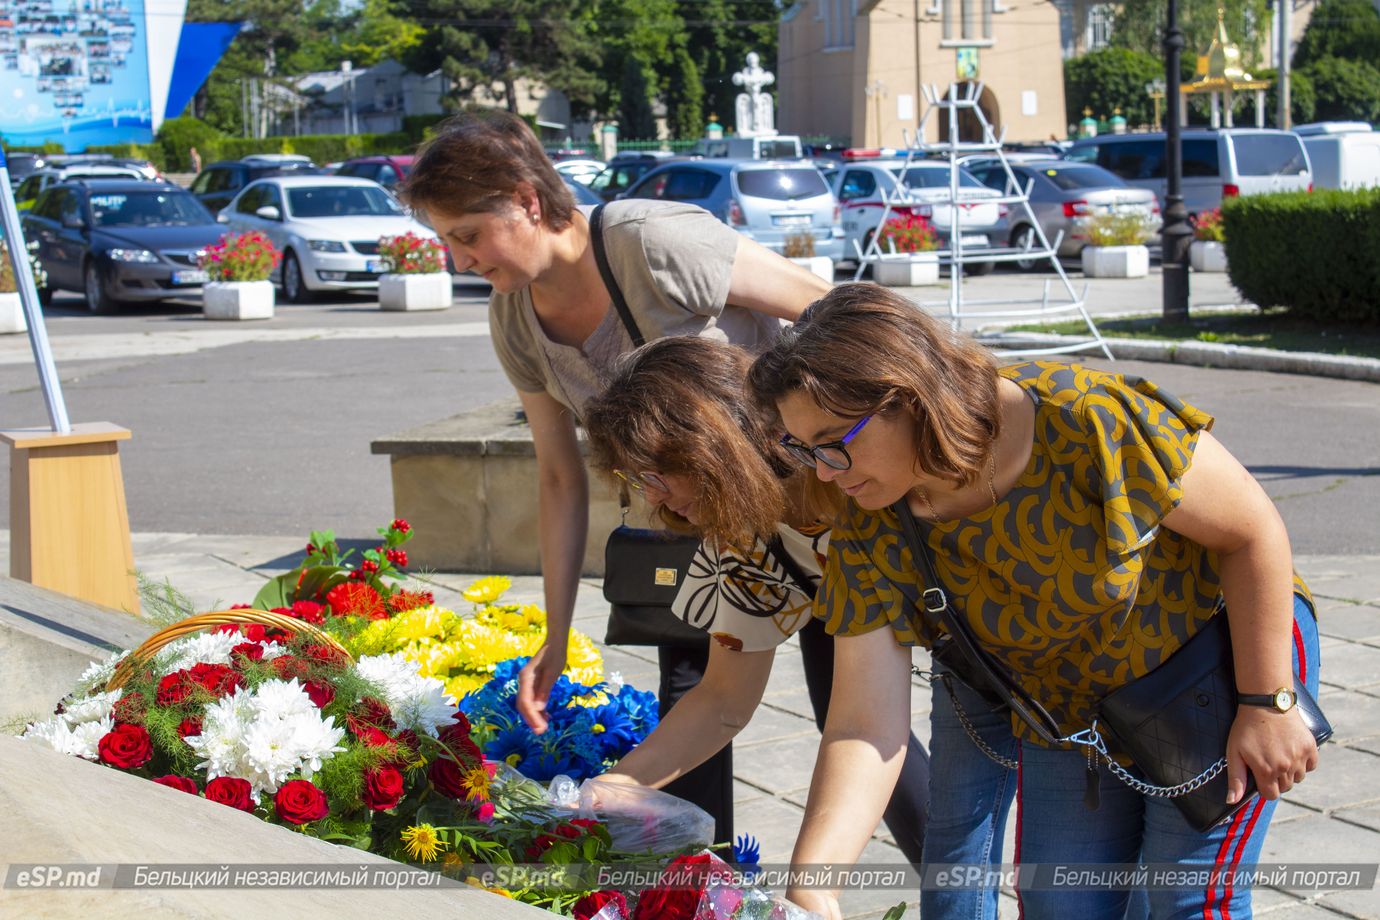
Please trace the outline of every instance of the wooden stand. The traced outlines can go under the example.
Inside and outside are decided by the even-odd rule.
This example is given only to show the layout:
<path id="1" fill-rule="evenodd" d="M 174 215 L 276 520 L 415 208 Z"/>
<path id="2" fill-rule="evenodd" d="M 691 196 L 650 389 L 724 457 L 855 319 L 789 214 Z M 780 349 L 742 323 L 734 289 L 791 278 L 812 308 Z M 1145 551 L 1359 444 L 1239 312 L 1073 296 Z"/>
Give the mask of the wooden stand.
<path id="1" fill-rule="evenodd" d="M 11 486 L 11 577 L 94 603 L 130 613 L 138 613 L 139 605 L 127 511 L 117 443 L 132 436 L 129 430 L 109 423 L 74 424 L 69 434 L 58 434 L 48 429 L 0 430 L 0 440 L 12 445 Z"/>

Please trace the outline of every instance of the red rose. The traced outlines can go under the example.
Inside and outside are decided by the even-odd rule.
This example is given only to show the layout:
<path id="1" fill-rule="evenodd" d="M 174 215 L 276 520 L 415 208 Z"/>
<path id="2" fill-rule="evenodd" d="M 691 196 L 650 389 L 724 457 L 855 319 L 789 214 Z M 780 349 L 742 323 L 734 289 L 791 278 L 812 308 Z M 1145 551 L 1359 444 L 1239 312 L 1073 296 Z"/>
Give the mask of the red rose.
<path id="1" fill-rule="evenodd" d="M 276 793 L 274 801 L 277 815 L 286 822 L 299 825 L 322 819 L 330 813 L 329 806 L 325 796 L 314 784 L 306 780 L 292 780 L 283 784 Z"/>
<path id="2" fill-rule="evenodd" d="M 184 739 L 190 736 L 202 734 L 202 720 L 198 717 L 193 717 L 182 720 L 178 726 L 177 731 L 180 737 Z"/>
<path id="3" fill-rule="evenodd" d="M 234 624 L 222 624 L 213 628 L 212 633 L 235 633 L 239 632 L 239 627 Z M 232 607 L 231 609 L 236 609 Z"/>
<path id="4" fill-rule="evenodd" d="M 446 797 L 458 800 L 465 800 L 468 792 L 468 786 L 463 780 L 461 769 L 455 762 L 447 758 L 438 758 L 432 762 L 428 768 L 428 775 L 437 791 Z"/>
<path id="5" fill-rule="evenodd" d="M 99 758 L 102 762 L 121 769 L 133 769 L 141 766 L 149 761 L 152 755 L 152 747 L 149 735 L 143 726 L 125 723 L 115 724 L 112 731 L 104 735 L 98 743 Z"/>
<path id="6" fill-rule="evenodd" d="M 213 697 L 217 699 L 230 693 L 243 685 L 243 677 L 227 665 L 196 663 L 187 672 L 187 678 L 204 689 Z"/>
<path id="7" fill-rule="evenodd" d="M 329 684 L 314 680 L 308 680 L 303 685 L 303 689 L 317 707 L 322 709 L 335 699 L 335 690 Z"/>
<path id="8" fill-rule="evenodd" d="M 585 895 L 573 905 L 573 914 L 576 920 L 589 920 L 610 904 L 616 905 L 618 912 L 625 917 L 628 911 L 628 905 L 623 894 L 615 890 L 602 890 Z"/>
<path id="9" fill-rule="evenodd" d="M 327 593 L 326 599 L 334 616 L 357 616 L 369 619 L 387 619 L 389 615 L 378 592 L 372 586 L 358 582 L 348 582 L 336 586 Z"/>
<path id="10" fill-rule="evenodd" d="M 323 606 L 314 602 L 305 600 L 293 603 L 290 615 L 316 625 L 324 624 L 325 619 Z"/>
<path id="11" fill-rule="evenodd" d="M 250 783 L 242 778 L 226 777 L 220 777 L 208 781 L 205 790 L 205 797 L 209 800 L 243 811 L 252 812 L 255 806 Z"/>
<path id="12" fill-rule="evenodd" d="M 732 870 L 725 866 L 717 865 L 713 857 L 706 854 L 692 856 L 683 856 L 676 859 L 668 866 L 666 872 L 677 877 L 670 880 L 678 883 L 673 887 L 659 886 L 643 893 L 639 898 L 632 920 L 690 920 L 694 917 L 701 893 L 712 880 L 732 881 Z"/>
<path id="13" fill-rule="evenodd" d="M 170 774 L 162 777 L 155 778 L 153 782 L 194 795 L 198 795 L 199 791 L 196 781 L 190 778 Z"/>
<path id="14" fill-rule="evenodd" d="M 171 706 L 183 703 L 190 697 L 193 688 L 186 680 L 186 670 L 179 670 L 165 676 L 159 683 L 156 693 L 156 703 L 161 706 Z"/>
<path id="15" fill-rule="evenodd" d="M 396 728 L 396 724 L 387 705 L 378 699 L 370 697 L 364 697 L 347 717 L 347 722 L 390 730 Z"/>
<path id="16" fill-rule="evenodd" d="M 591 819 L 577 818 L 569 821 L 570 824 L 580 828 L 587 832 L 591 831 L 595 828 L 603 826 L 601 822 Z"/>
<path id="17" fill-rule="evenodd" d="M 344 659 L 340 651 L 325 645 L 312 645 L 304 648 L 301 653 L 302 657 L 311 661 L 326 665 L 343 663 Z"/>
<path id="18" fill-rule="evenodd" d="M 288 680 L 296 678 L 302 683 L 306 680 L 312 669 L 308 663 L 292 655 L 283 655 L 272 659 L 272 668 L 279 679 Z"/>
<path id="19" fill-rule="evenodd" d="M 258 662 L 263 660 L 264 651 L 261 644 L 249 642 L 244 642 L 233 647 L 230 652 L 232 660 L 242 667 L 248 662 Z"/>
<path id="20" fill-rule="evenodd" d="M 130 691 L 124 694 L 112 707 L 112 715 L 115 722 L 141 723 L 147 711 L 147 699 L 142 693 Z"/>
<path id="21" fill-rule="evenodd" d="M 358 739 L 367 747 L 379 747 L 392 744 L 393 740 L 386 732 L 371 725 L 354 723 L 350 727 Z"/>
<path id="22" fill-rule="evenodd" d="M 470 740 L 472 726 L 465 714 L 458 709 L 452 714 L 456 721 L 439 730 L 438 739 L 443 745 L 453 748 Z"/>
<path id="23" fill-rule="evenodd" d="M 404 783 L 402 773 L 394 767 L 385 765 L 365 771 L 363 800 L 371 810 L 381 811 L 393 808 L 398 804 L 404 794 Z"/>
<path id="24" fill-rule="evenodd" d="M 267 627 L 262 624 L 255 623 L 251 624 L 246 624 L 241 627 L 241 631 L 245 638 L 252 642 L 263 642 L 267 637 Z"/>

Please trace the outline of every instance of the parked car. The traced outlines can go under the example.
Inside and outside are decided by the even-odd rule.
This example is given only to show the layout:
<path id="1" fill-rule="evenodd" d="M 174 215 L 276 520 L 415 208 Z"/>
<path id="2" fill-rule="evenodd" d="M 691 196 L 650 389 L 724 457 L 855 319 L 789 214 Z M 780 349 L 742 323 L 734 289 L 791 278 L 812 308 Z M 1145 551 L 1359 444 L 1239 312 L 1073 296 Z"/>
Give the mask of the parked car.
<path id="1" fill-rule="evenodd" d="M 553 162 L 556 172 L 583 185 L 588 185 L 596 175 L 603 171 L 607 164 L 601 160 L 586 158 L 568 158 Z"/>
<path id="2" fill-rule="evenodd" d="M 789 237 L 807 233 L 813 240 L 815 255 L 827 257 L 837 262 L 845 257 L 837 200 L 817 170 L 807 162 L 705 159 L 664 165 L 650 172 L 622 197 L 683 201 L 703 207 L 742 234 L 780 253 Z"/>
<path id="3" fill-rule="evenodd" d="M 371 180 L 355 177 L 288 174 L 268 177 L 249 184 L 217 217 L 237 233 L 256 229 L 267 235 L 284 255 L 275 275 L 288 301 L 298 303 L 309 301 L 316 292 L 375 289 L 386 267 L 378 257 L 378 239 L 383 236 L 411 232 L 434 239 L 436 234 L 412 218 L 390 193 Z"/>
<path id="4" fill-rule="evenodd" d="M 414 158 L 410 155 L 379 155 L 350 159 L 338 165 L 334 170 L 334 174 L 344 176 L 354 176 L 373 180 L 391 191 L 410 173 Z"/>
<path id="5" fill-rule="evenodd" d="M 1057 252 L 1061 258 L 1077 258 L 1086 244 L 1086 223 L 1092 217 L 1109 214 L 1132 214 L 1140 216 L 1149 227 L 1159 224 L 1160 210 L 1154 194 L 1148 190 L 1132 187 L 1119 177 L 1095 165 L 1050 159 L 1011 163 L 1011 178 L 998 160 L 971 162 L 968 168 L 980 182 L 1005 195 L 1026 191 L 1035 220 L 1052 245 L 1062 232 Z M 1009 207 L 1006 240 L 1012 248 L 1029 250 L 1041 248 L 1029 215 L 1019 204 Z M 1019 270 L 1028 271 L 1038 267 L 1043 260 L 1031 258 L 1014 263 Z M 1018 188 L 1011 187 L 1012 176 Z"/>
<path id="6" fill-rule="evenodd" d="M 882 219 L 886 205 L 883 195 L 894 202 L 890 214 L 900 217 L 911 215 L 929 219 L 943 248 L 950 248 L 954 219 L 954 207 L 950 202 L 950 165 L 939 161 L 912 160 L 908 167 L 905 159 L 849 161 L 835 176 L 834 190 L 842 210 L 842 225 L 848 259 L 866 251 Z M 985 186 L 964 168 L 958 167 L 959 226 L 963 250 L 972 251 L 1001 246 L 1000 232 L 1007 207 L 993 200 L 1002 197 L 1000 193 Z M 969 272 L 981 274 L 991 270 L 992 262 L 968 265 Z"/>
<path id="7" fill-rule="evenodd" d="M 40 193 L 52 185 L 75 178 L 110 178 L 142 180 L 146 177 L 138 170 L 130 167 L 79 162 L 75 164 L 42 168 L 31 173 L 13 192 L 20 212 L 30 209 Z"/>
<path id="8" fill-rule="evenodd" d="M 35 171 L 47 165 L 43 155 L 27 153 L 8 153 L 6 156 L 7 166 L 11 187 L 15 188 L 26 178 Z"/>
<path id="9" fill-rule="evenodd" d="M 63 154 L 51 155 L 48 159 L 48 166 L 65 166 L 63 167 L 97 165 L 120 167 L 136 170 L 143 179 L 161 179 L 162 177 L 158 170 L 149 160 L 133 157 L 118 157 L 112 154 L 96 153 L 83 153 L 81 154 Z"/>
<path id="10" fill-rule="evenodd" d="M 1224 197 L 1309 189 L 1314 183 L 1309 158 L 1298 134 L 1270 129 L 1234 128 L 1221 130 L 1185 129 L 1182 135 L 1182 190 L 1186 208 L 1194 215 L 1219 207 Z M 1103 136 L 1075 141 L 1065 159 L 1097 164 L 1137 187 L 1147 189 L 1163 200 L 1167 193 L 1165 136 L 1164 132 Z"/>
<path id="11" fill-rule="evenodd" d="M 213 213 L 220 211 L 246 186 L 257 179 L 267 176 L 316 169 L 310 158 L 298 155 L 265 154 L 248 157 L 238 160 L 218 161 L 207 166 L 196 176 L 189 190 Z"/>
<path id="12" fill-rule="evenodd" d="M 662 164 L 698 158 L 691 156 L 656 151 L 620 154 L 614 157 L 603 170 L 592 178 L 587 185 L 604 201 L 612 200 L 628 190 L 647 173 Z"/>
<path id="13" fill-rule="evenodd" d="M 225 230 L 190 193 L 171 183 L 124 179 L 84 179 L 64 181 L 45 190 L 22 220 L 26 238 L 38 242 L 38 257 L 48 275 L 48 286 L 39 293 L 46 304 L 57 289 L 83 292 L 92 313 L 114 312 L 122 301 L 152 301 L 198 294 L 207 277 L 198 264 L 198 254 L 224 236 Z"/>
<path id="14" fill-rule="evenodd" d="M 1375 131 L 1366 122 L 1323 122 L 1296 126 L 1295 130 L 1303 139 L 1303 145 L 1309 156 L 1315 186 L 1322 188 L 1362 188 L 1380 185 L 1380 132 Z"/>
<path id="15" fill-rule="evenodd" d="M 591 205 L 597 207 L 603 200 L 585 185 L 567 174 L 561 174 L 562 181 L 571 189 L 577 206 Z"/>
<path id="16" fill-rule="evenodd" d="M 778 159 L 798 159 L 803 157 L 803 148 L 799 137 L 792 135 L 775 135 L 766 137 L 730 137 L 701 140 L 696 147 L 696 152 L 708 158 Z"/>

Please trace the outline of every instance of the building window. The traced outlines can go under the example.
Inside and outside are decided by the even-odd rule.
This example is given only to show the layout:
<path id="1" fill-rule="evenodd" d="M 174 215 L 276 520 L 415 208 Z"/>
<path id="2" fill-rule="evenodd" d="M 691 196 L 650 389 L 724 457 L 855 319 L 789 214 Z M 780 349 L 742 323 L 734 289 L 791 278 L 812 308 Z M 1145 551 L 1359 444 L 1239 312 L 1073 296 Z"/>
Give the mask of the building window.
<path id="1" fill-rule="evenodd" d="M 957 44 L 973 43 L 990 44 L 993 40 L 993 14 L 1006 11 L 997 5 L 995 0 L 939 0 L 939 10 L 942 20 L 943 42 Z"/>
<path id="2" fill-rule="evenodd" d="M 824 20 L 824 49 L 853 48 L 856 31 L 854 26 L 857 9 L 857 0 L 819 0 L 820 15 L 815 18 Z"/>
<path id="3" fill-rule="evenodd" d="M 1110 4 L 1097 4 L 1089 7 L 1087 15 L 1086 46 L 1086 51 L 1093 51 L 1108 47 L 1111 43 L 1114 15 L 1114 7 Z"/>

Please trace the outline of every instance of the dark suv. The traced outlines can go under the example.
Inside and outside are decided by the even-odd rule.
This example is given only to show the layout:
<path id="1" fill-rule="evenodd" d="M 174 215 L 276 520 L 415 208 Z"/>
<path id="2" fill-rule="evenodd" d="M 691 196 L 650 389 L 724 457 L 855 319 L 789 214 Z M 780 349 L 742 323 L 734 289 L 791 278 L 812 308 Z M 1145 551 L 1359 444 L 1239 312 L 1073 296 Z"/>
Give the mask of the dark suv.
<path id="1" fill-rule="evenodd" d="M 204 168 L 197 176 L 190 187 L 191 192 L 214 215 L 226 206 L 250 182 L 266 176 L 305 170 L 316 170 L 315 166 L 307 156 L 276 154 L 245 157 L 240 160 L 218 161 Z"/>
<path id="2" fill-rule="evenodd" d="M 409 155 L 399 155 L 393 156 L 378 155 L 357 158 L 345 161 L 334 171 L 337 175 L 358 177 L 370 179 L 378 183 L 392 192 L 400 181 L 406 178 L 411 169 L 414 157 Z"/>

